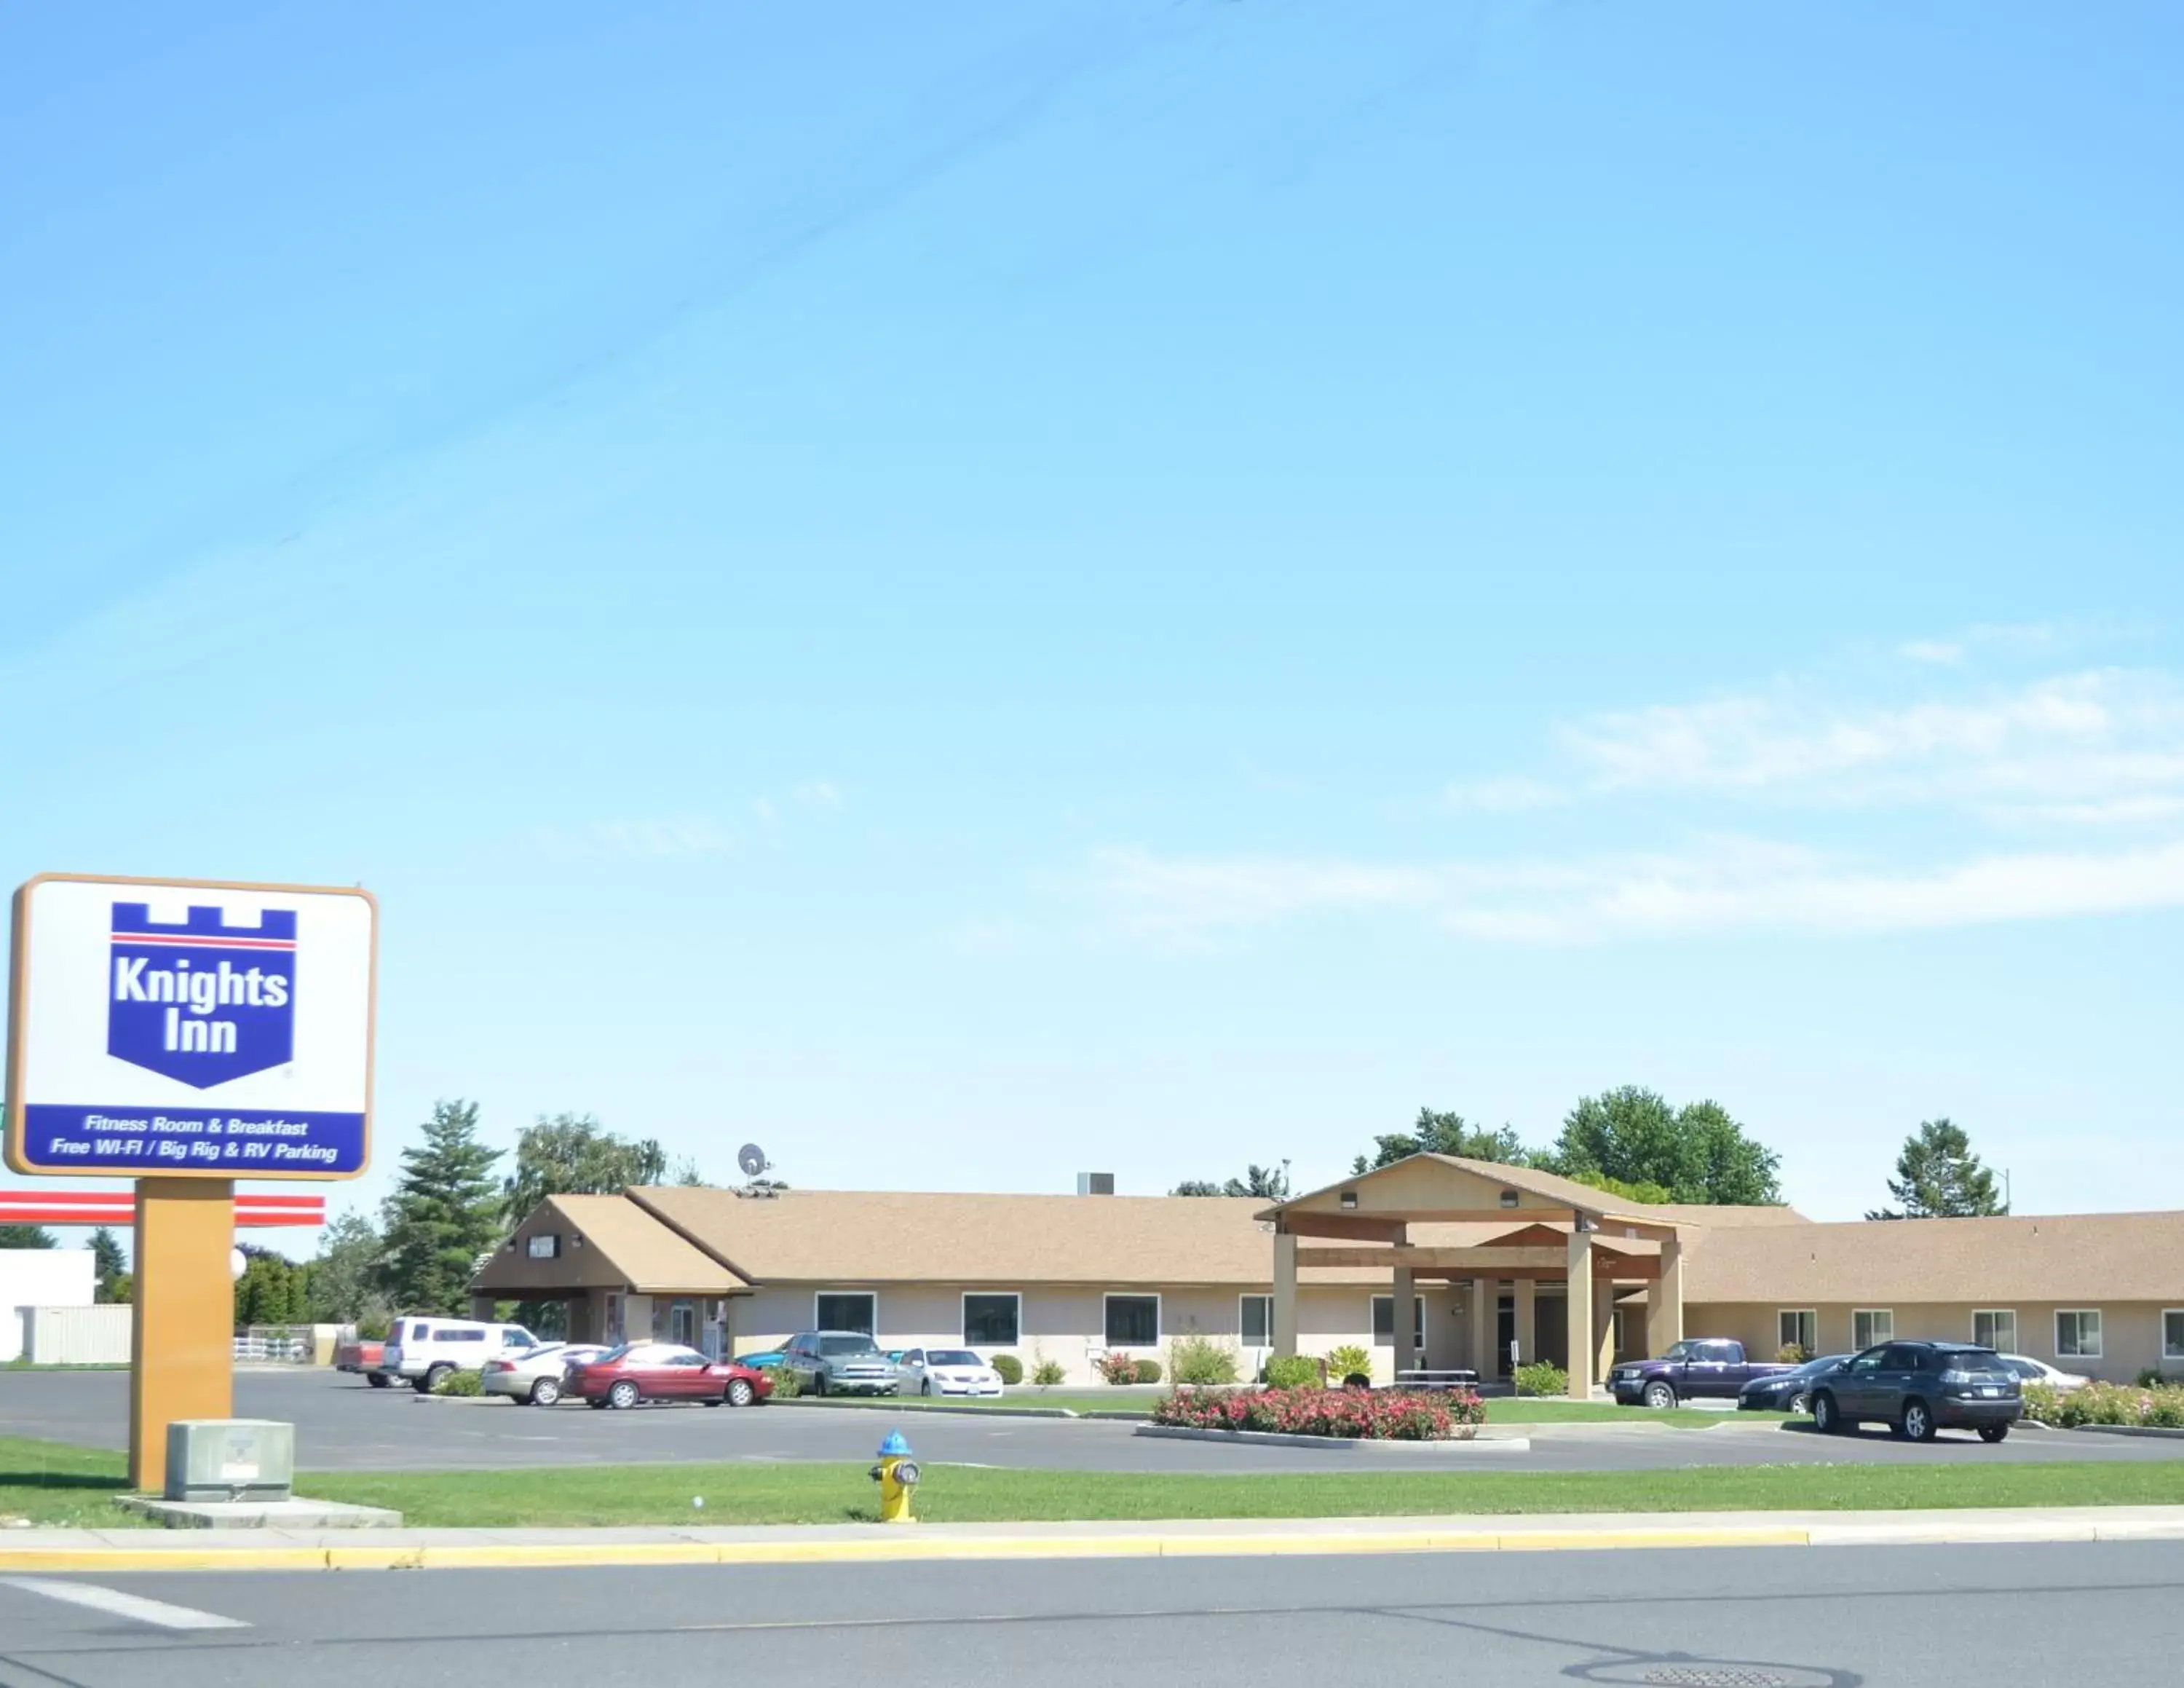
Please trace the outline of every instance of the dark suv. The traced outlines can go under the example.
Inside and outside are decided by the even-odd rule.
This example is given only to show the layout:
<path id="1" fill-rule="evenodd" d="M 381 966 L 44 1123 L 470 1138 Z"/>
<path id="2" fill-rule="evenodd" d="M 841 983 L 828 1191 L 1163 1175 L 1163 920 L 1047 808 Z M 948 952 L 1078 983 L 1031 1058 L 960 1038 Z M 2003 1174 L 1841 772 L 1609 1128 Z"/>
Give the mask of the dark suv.
<path id="1" fill-rule="evenodd" d="M 1885 1421 L 1899 1434 L 1915 1441 L 1930 1441 L 1942 1428 L 1974 1428 L 1985 1442 L 2000 1443 L 2023 1410 L 2020 1380 L 1993 1350 L 1966 1344 L 1898 1340 L 1869 1349 L 1853 1357 L 1814 1389 L 1811 1405 L 1815 1428 L 1824 1433 L 1849 1430 L 1865 1422 Z"/>

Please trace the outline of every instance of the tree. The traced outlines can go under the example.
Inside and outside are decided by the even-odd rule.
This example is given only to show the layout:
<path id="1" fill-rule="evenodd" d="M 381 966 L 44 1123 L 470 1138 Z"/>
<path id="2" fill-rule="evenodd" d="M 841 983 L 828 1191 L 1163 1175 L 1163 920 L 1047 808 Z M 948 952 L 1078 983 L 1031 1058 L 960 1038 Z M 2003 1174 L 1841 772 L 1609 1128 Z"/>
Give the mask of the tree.
<path id="1" fill-rule="evenodd" d="M 1250 1198 L 1277 1202 L 1287 1200 L 1291 1189 L 1288 1170 L 1290 1163 L 1285 1160 L 1277 1166 L 1248 1165 L 1245 1177 L 1232 1177 L 1221 1183 L 1202 1180 L 1185 1180 L 1169 1193 L 1176 1196 Z"/>
<path id="2" fill-rule="evenodd" d="M 53 1249 L 58 1245 L 51 1232 L 39 1226 L 29 1224 L 0 1224 L 0 1249 Z"/>
<path id="3" fill-rule="evenodd" d="M 239 1247 L 246 1260 L 245 1271 L 234 1284 L 234 1322 L 238 1331 L 254 1326 L 287 1326 L 307 1322 L 307 1269 L 276 1252 L 248 1244 Z"/>
<path id="4" fill-rule="evenodd" d="M 476 1104 L 456 1101 L 436 1104 L 432 1119 L 422 1128 L 423 1143 L 403 1152 L 404 1173 L 396 1190 L 382 1207 L 387 1262 L 383 1284 L 400 1311 L 450 1315 L 465 1311 L 467 1288 L 482 1257 L 501 1236 L 504 1196 L 493 1174 L 500 1154 L 477 1141 L 478 1108 Z"/>
<path id="5" fill-rule="evenodd" d="M 1780 1203 L 1779 1154 L 1748 1137 L 1736 1121 L 1718 1104 L 1706 1100 L 1675 1109 L 1658 1093 L 1633 1085 L 1581 1099 L 1566 1118 L 1554 1149 L 1544 1160 L 1548 1169 L 1580 1182 L 1606 1178 L 1626 1186 L 1654 1185 L 1679 1204 L 1769 1205 Z"/>
<path id="6" fill-rule="evenodd" d="M 110 1229 L 101 1226 L 93 1232 L 90 1245 L 93 1255 L 96 1282 L 95 1298 L 99 1304 L 114 1304 L 128 1299 L 117 1293 L 118 1287 L 129 1274 L 120 1244 Z"/>
<path id="7" fill-rule="evenodd" d="M 351 1325 L 387 1309 L 381 1282 L 384 1266 L 385 1246 L 377 1230 L 365 1214 L 351 1210 L 335 1219 L 328 1227 L 307 1282 L 310 1322 Z"/>
<path id="8" fill-rule="evenodd" d="M 1523 1166 L 1536 1164 L 1536 1155 L 1523 1143 L 1513 1126 L 1507 1125 L 1496 1131 L 1471 1126 L 1461 1115 L 1422 1108 L 1411 1132 L 1377 1136 L 1373 1154 L 1356 1156 L 1351 1175 L 1360 1176 L 1421 1153 L 1433 1153 Z"/>
<path id="9" fill-rule="evenodd" d="M 549 1195 L 569 1193 L 616 1193 L 632 1186 L 660 1185 L 668 1180 L 669 1165 L 666 1152 L 655 1139 L 628 1140 L 604 1129 L 594 1116 L 566 1113 L 541 1118 L 520 1134 L 514 1170 L 503 1186 L 508 1223 L 518 1223 Z M 677 1172 L 680 1182 L 699 1182 L 694 1162 L 685 1161 Z"/>
<path id="10" fill-rule="evenodd" d="M 1908 1137 L 1896 1163 L 1897 1178 L 1888 1181 L 1888 1189 L 1902 1211 L 1881 1210 L 1869 1212 L 1866 1218 L 1884 1220 L 2000 1216 L 2009 1210 L 1997 1192 L 1995 1176 L 1970 1150 L 1967 1133 L 1946 1117 L 1922 1122 L 1917 1132 Z"/>

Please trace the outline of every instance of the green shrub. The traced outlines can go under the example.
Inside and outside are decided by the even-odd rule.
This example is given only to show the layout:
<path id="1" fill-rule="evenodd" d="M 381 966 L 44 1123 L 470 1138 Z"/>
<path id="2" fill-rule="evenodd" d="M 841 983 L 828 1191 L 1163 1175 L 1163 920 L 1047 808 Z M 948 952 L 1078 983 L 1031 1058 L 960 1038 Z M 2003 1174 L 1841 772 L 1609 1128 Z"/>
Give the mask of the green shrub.
<path id="1" fill-rule="evenodd" d="M 1236 1349 L 1195 1332 L 1178 1338 L 1169 1346 L 1169 1371 L 1176 1383 L 1200 1386 L 1234 1384 L 1240 1380 L 1240 1361 Z"/>
<path id="2" fill-rule="evenodd" d="M 1162 1381 L 1163 1372 L 1161 1363 L 1155 1359 L 1142 1359 L 1135 1361 L 1134 1382 L 1141 1384 L 1154 1384 Z"/>
<path id="3" fill-rule="evenodd" d="M 1105 1382 L 1112 1385 L 1132 1384 L 1139 1381 L 1138 1372 L 1139 1363 L 1134 1357 L 1125 1353 L 1115 1352 L 1106 1355 L 1094 1362 L 1095 1369 Z"/>
<path id="4" fill-rule="evenodd" d="M 1061 1362 L 1049 1358 L 1039 1358 L 1036 1361 L 1032 1375 L 1032 1381 L 1038 1388 L 1045 1389 L 1064 1383 L 1067 1378 L 1066 1369 Z"/>
<path id="5" fill-rule="evenodd" d="M 2184 1384 L 2184 1379 L 2166 1375 L 2156 1367 L 2142 1369 L 2135 1381 L 2138 1388 L 2156 1389 Z"/>
<path id="6" fill-rule="evenodd" d="M 775 1401 L 794 1400 L 802 1395 L 804 1388 L 800 1375 L 784 1365 L 766 1368 L 766 1373 L 773 1379 L 774 1386 L 771 1397 Z"/>
<path id="7" fill-rule="evenodd" d="M 1569 1381 L 1567 1370 L 1549 1361 L 1540 1361 L 1517 1367 L 1514 1374 L 1516 1394 L 1524 1396 L 1552 1396 L 1567 1395 Z"/>
<path id="8" fill-rule="evenodd" d="M 434 1392 L 443 1396 L 456 1397 L 477 1397 L 482 1395 L 482 1375 L 476 1372 L 455 1370 L 443 1375 Z"/>
<path id="9" fill-rule="evenodd" d="M 1319 1387 L 1323 1381 L 1320 1362 L 1309 1355 L 1270 1356 L 1265 1366 L 1265 1381 L 1269 1387 L 1280 1389 Z"/>
<path id="10" fill-rule="evenodd" d="M 1801 1366 L 1808 1362 L 1815 1356 L 1802 1344 L 1792 1342 L 1780 1344 L 1774 1359 L 1778 1363 L 1794 1366 Z"/>
<path id="11" fill-rule="evenodd" d="M 383 1342 L 390 1333 L 393 1322 L 391 1316 L 382 1312 L 365 1314 L 356 1321 L 355 1328 L 359 1340 Z"/>
<path id="12" fill-rule="evenodd" d="M 1023 1378 L 1022 1364 L 1016 1355 L 1006 1354 L 998 1354 L 992 1358 L 991 1365 L 1005 1386 L 1013 1387 L 1021 1383 Z"/>
<path id="13" fill-rule="evenodd" d="M 1344 1384 L 1353 1375 L 1370 1378 L 1372 1368 L 1372 1356 L 1366 1348 L 1354 1344 L 1347 1344 L 1332 1350 L 1325 1358 L 1327 1381 L 1331 1385 Z"/>

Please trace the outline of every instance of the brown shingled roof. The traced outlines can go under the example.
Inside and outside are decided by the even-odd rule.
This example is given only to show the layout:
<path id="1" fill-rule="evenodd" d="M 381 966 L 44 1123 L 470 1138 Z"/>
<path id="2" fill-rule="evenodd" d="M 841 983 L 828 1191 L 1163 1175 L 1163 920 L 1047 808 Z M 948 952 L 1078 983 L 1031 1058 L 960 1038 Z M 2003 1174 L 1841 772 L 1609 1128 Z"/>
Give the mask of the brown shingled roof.
<path id="1" fill-rule="evenodd" d="M 1852 1304 L 1883 1306 L 1906 1302 L 1965 1302 L 2005 1306 L 2015 1302 L 2163 1301 L 2184 1306 L 2184 1212 L 1811 1223 L 1789 1234 L 1774 1227 L 1711 1229 L 1688 1250 L 1685 1292 L 1687 1303 Z"/>
<path id="2" fill-rule="evenodd" d="M 505 1247 L 493 1255 L 471 1283 L 473 1292 L 532 1297 L 544 1290 L 624 1287 L 640 1293 L 670 1292 L 723 1294 L 749 1288 L 746 1281 L 620 1194 L 564 1195 L 552 1196 L 526 1218 Z M 549 1232 L 563 1238 L 559 1255 L 533 1260 L 524 1248 L 530 1235 Z"/>

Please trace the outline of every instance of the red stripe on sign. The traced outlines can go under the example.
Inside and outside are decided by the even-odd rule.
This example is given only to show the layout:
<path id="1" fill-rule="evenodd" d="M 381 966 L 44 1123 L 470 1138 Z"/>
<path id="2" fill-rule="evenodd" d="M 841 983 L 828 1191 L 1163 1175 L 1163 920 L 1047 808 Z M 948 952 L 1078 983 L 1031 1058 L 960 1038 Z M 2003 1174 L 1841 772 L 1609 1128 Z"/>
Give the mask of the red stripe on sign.
<path id="1" fill-rule="evenodd" d="M 112 942 L 167 947 L 198 947 L 251 948 L 291 951 L 297 947 L 297 941 L 239 936 L 192 936 L 117 932 L 111 934 Z"/>

